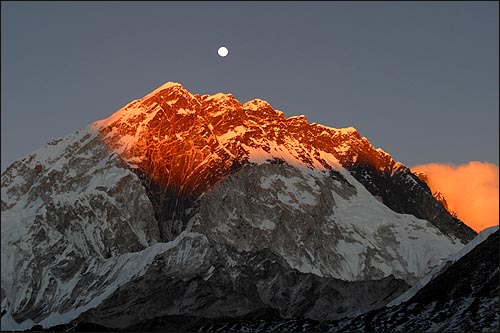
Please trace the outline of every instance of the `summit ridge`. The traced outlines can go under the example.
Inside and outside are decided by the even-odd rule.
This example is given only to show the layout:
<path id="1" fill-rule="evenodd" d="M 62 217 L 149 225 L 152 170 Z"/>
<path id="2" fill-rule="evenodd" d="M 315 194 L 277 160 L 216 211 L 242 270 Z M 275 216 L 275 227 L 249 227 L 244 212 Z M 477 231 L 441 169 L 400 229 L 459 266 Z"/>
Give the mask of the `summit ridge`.
<path id="1" fill-rule="evenodd" d="M 8 167 L 2 175 L 2 238 L 1 285 L 2 329 L 28 329 L 36 324 L 46 327 L 73 322 L 89 322 L 114 328 L 124 328 L 162 315 L 181 315 L 210 318 L 243 316 L 256 312 L 270 311 L 284 318 L 297 317 L 327 320 L 356 315 L 385 305 L 473 238 L 475 233 L 446 210 L 422 180 L 380 148 L 376 148 L 353 127 L 338 129 L 308 122 L 305 116 L 286 117 L 267 102 L 257 98 L 242 104 L 232 94 L 200 95 L 191 93 L 178 83 L 168 82 L 143 97 L 129 103 L 111 115 L 65 137 L 54 140 Z"/>

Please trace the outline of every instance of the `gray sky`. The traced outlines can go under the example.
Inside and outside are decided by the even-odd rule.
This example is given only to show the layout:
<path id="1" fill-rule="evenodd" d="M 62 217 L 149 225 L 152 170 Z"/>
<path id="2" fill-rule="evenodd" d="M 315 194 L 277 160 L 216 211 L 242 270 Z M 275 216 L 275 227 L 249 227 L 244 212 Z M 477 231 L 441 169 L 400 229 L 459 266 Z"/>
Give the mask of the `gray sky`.
<path id="1" fill-rule="evenodd" d="M 105 118 L 130 101 L 141 97 L 167 81 L 178 81 L 192 93 L 209 94 L 220 92 L 232 93 L 241 103 L 254 98 L 264 99 L 287 116 L 304 114 L 308 120 L 334 127 L 353 126 L 374 144 L 408 166 L 431 162 L 459 164 L 474 160 L 498 163 L 499 135 L 499 6 L 497 2 L 289 2 L 267 3 L 239 2 L 235 3 L 157 2 L 15 2 L 1 1 L 1 169 L 53 139 L 77 130 L 96 120 Z M 227 58 L 219 58 L 216 52 L 219 45 L 226 45 L 230 52 Z"/>

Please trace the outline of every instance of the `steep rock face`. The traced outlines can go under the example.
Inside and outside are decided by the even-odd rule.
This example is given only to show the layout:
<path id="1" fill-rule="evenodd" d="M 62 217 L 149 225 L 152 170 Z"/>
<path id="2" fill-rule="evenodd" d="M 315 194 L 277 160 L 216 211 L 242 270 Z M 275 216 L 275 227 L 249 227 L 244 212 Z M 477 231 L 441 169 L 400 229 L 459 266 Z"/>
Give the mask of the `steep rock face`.
<path id="1" fill-rule="evenodd" d="M 373 166 L 362 164 L 354 164 L 346 167 L 358 181 L 362 183 L 373 195 L 381 198 L 384 203 L 394 211 L 402 213 L 411 214 L 419 218 L 427 220 L 434 224 L 444 234 L 457 237 L 465 242 L 472 240 L 476 234 L 472 229 L 454 216 L 444 207 L 442 203 L 435 198 L 425 182 L 420 179 L 407 168 L 403 166 L 392 172 L 382 172 L 374 170 Z"/>
<path id="2" fill-rule="evenodd" d="M 266 249 L 255 252 L 240 251 L 233 248 L 208 242 L 206 237 L 198 233 L 189 238 L 183 237 L 177 246 L 157 255 L 144 275 L 122 286 L 99 306 L 81 315 L 74 323 L 87 322 L 115 328 L 124 328 L 141 323 L 163 316 L 181 315 L 211 318 L 242 316 L 260 310 L 266 311 L 275 310 L 282 317 L 304 317 L 322 320 L 357 314 L 382 305 L 407 289 L 407 284 L 391 276 L 383 279 L 351 282 L 302 273 L 290 268 L 285 260 Z"/>
<path id="3" fill-rule="evenodd" d="M 392 274 L 412 284 L 440 259 L 457 251 L 463 246 L 457 241 L 453 241 L 443 235 L 430 222 L 408 215 L 395 213 L 376 199 L 345 170 L 323 172 L 291 166 L 286 163 L 246 165 L 200 198 L 194 217 L 189 221 L 192 229 L 204 234 L 218 243 L 231 245 L 248 251 L 268 248 L 285 258 L 291 266 L 303 272 L 349 280 L 378 279 Z"/>
<path id="4" fill-rule="evenodd" d="M 399 305 L 377 309 L 353 318 L 346 318 L 336 321 L 323 322 L 307 319 L 294 319 L 284 320 L 271 314 L 266 317 L 254 319 L 242 316 L 238 318 L 215 321 L 204 318 L 195 318 L 197 324 L 189 326 L 189 330 L 235 332 L 247 331 L 258 332 L 286 332 L 293 331 L 338 332 L 366 331 L 385 332 L 468 332 L 498 332 L 500 325 L 498 308 L 500 303 L 499 288 L 499 253 L 498 249 L 499 239 L 498 226 L 495 230 L 483 231 L 484 235 L 480 235 L 471 248 L 451 257 L 448 265 L 444 265 L 430 281 L 425 281 L 422 287 L 416 291 L 408 290 L 410 296 L 401 303 L 397 300 L 393 300 Z"/>
<path id="5" fill-rule="evenodd" d="M 137 176 L 126 167 L 118 156 L 111 154 L 93 132 L 88 128 L 53 142 L 10 166 L 2 176 L 2 310 L 9 309 L 11 318 L 20 322 L 28 318 L 37 323 L 51 313 L 63 313 L 90 301 L 102 292 L 113 278 L 107 270 L 116 265 L 115 258 L 142 250 L 159 241 L 159 232 L 148 197 Z"/>
<path id="6" fill-rule="evenodd" d="M 433 195 L 436 199 L 436 200 L 440 202 L 443 206 L 453 217 L 457 218 L 457 213 L 453 208 L 449 206 L 447 201 L 444 195 L 438 190 L 434 192 Z"/>
<path id="7" fill-rule="evenodd" d="M 457 212 L 453 209 L 454 208 L 449 206 L 447 201 L 444 195 L 438 190 L 433 193 L 434 198 L 443 205 L 443 206 L 451 215 L 453 217 L 458 219 L 458 217 Z M 428 179 L 427 175 L 423 172 L 413 172 L 416 176 L 427 184 L 428 180 Z"/>
<path id="8" fill-rule="evenodd" d="M 282 112 L 275 110 L 266 102 L 258 99 L 242 104 L 230 94 L 204 95 L 192 95 L 179 84 L 169 82 L 141 99 L 132 102 L 108 118 L 93 124 L 112 150 L 116 151 L 142 174 L 146 187 L 152 188 L 155 195 L 151 196 L 159 222 L 162 239 L 171 240 L 184 229 L 191 215 L 184 213 L 197 197 L 217 182 L 249 162 L 262 163 L 268 160 L 282 161 L 312 169 L 336 169 L 344 167 L 375 196 L 379 197 L 388 207 L 399 213 L 410 214 L 433 223 L 443 234 L 460 239 L 464 243 L 474 238 L 475 232 L 460 221 L 452 217 L 433 197 L 428 187 L 405 166 L 394 161 L 391 156 L 382 150 L 375 148 L 353 128 L 336 129 L 316 124 L 309 124 L 304 116 L 285 118 Z M 157 191 L 158 186 L 164 190 Z"/>
<path id="9" fill-rule="evenodd" d="M 141 99 L 131 103 L 108 118 L 54 142 L 10 166 L 2 176 L 2 327 L 18 329 L 29 328 L 33 324 L 50 325 L 67 322 L 104 302 L 112 309 L 117 289 L 137 279 L 144 279 L 154 284 L 153 258 L 166 251 L 176 252 L 174 265 L 211 262 L 210 252 L 195 252 L 204 258 L 183 257 L 185 233 L 204 234 L 208 242 L 250 253 L 260 253 L 267 248 L 286 263 L 284 270 L 296 269 L 323 279 L 368 280 L 382 279 L 392 275 L 411 283 L 464 244 L 471 234 L 455 230 L 445 212 L 442 221 L 432 214 L 432 223 L 398 211 L 386 201 L 403 191 L 407 199 L 429 190 L 416 182 L 417 190 L 406 189 L 406 167 L 393 161 L 390 155 L 374 147 L 353 128 L 335 129 L 307 122 L 304 117 L 287 118 L 264 101 L 255 100 L 242 104 L 230 95 L 192 95 L 178 84 L 168 83 Z M 384 204 L 374 197 L 367 182 L 359 181 L 353 167 L 358 162 L 395 179 L 404 179 L 380 195 Z M 383 288 L 376 292 L 386 301 L 394 290 Z M 217 272 L 225 289 L 233 282 Z M 243 298 L 253 298 L 255 289 L 249 288 Z M 174 279 L 183 280 L 185 271 L 177 271 Z M 433 212 L 435 201 L 431 195 L 428 208 Z M 247 311 L 257 308 L 251 303 L 244 303 Z M 276 288 L 268 292 L 277 294 L 285 289 Z M 242 262 L 237 267 L 244 268 L 248 263 Z M 375 188 L 385 186 L 380 180 Z"/>
<path id="10" fill-rule="evenodd" d="M 499 315 L 498 308 L 500 303 L 499 288 L 499 234 L 498 230 L 439 275 L 435 277 L 421 289 L 409 300 L 397 306 L 383 309 L 364 315 L 345 326 L 345 330 L 365 330 L 416 331 L 478 331 L 497 332 L 499 328 Z"/>

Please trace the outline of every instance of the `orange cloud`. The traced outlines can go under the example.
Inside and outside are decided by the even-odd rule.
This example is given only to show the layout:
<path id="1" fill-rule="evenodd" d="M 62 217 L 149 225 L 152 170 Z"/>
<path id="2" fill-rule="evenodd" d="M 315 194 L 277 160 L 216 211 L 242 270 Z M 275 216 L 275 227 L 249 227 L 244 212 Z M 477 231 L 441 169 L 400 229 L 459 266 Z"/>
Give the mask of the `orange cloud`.
<path id="1" fill-rule="evenodd" d="M 433 193 L 438 190 L 443 194 L 451 209 L 456 211 L 459 219 L 478 232 L 486 228 L 494 225 L 498 225 L 499 221 L 499 167 L 493 163 L 474 161 L 458 166 L 447 164 L 432 163 L 414 166 L 410 169 L 414 172 L 422 172 L 426 174 L 427 178 L 427 183 Z"/>

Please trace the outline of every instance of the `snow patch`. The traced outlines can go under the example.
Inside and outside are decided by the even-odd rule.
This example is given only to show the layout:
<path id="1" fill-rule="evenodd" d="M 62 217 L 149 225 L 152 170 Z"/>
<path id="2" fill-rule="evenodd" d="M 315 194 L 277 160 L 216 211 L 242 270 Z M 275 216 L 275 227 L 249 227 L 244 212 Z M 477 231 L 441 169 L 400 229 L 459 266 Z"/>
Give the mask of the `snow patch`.
<path id="1" fill-rule="evenodd" d="M 456 253 L 452 254 L 447 258 L 443 260 L 441 264 L 437 266 L 420 280 L 411 288 L 397 298 L 392 301 L 386 306 L 390 306 L 389 307 L 398 305 L 411 299 L 417 292 L 428 284 L 432 280 L 439 275 L 448 267 L 470 252 L 481 243 L 488 238 L 488 237 L 499 229 L 499 226 L 492 226 L 492 227 L 485 229 L 464 247 Z"/>
<path id="2" fill-rule="evenodd" d="M 63 323 L 69 322 L 87 310 L 98 306 L 102 301 L 108 297 L 119 287 L 133 279 L 144 274 L 151 264 L 156 256 L 169 250 L 179 246 L 179 243 L 185 239 L 192 239 L 201 238 L 206 240 L 205 236 L 197 233 L 183 232 L 174 240 L 167 243 L 157 243 L 139 252 L 127 253 L 117 257 L 113 257 L 99 261 L 93 260 L 93 264 L 88 267 L 98 276 L 107 276 L 108 282 L 104 291 L 98 294 L 85 304 L 64 313 L 52 313 L 47 317 L 37 324 L 41 325 L 46 328 Z M 35 324 L 30 320 L 20 323 L 14 321 L 8 312 L 9 316 L 2 316 L 1 325 L 3 330 L 21 330 L 32 327 Z M 67 290 L 64 294 L 70 295 L 73 288 L 80 276 L 76 275 L 67 285 Z M 185 258 L 190 247 L 184 247 L 177 255 L 177 261 L 182 262 Z"/>
<path id="3" fill-rule="evenodd" d="M 233 138 L 240 135 L 245 133 L 246 131 L 246 127 L 242 126 L 238 126 L 233 129 L 228 130 L 227 132 L 221 135 L 217 136 L 217 138 L 219 142 L 224 143 Z"/>

